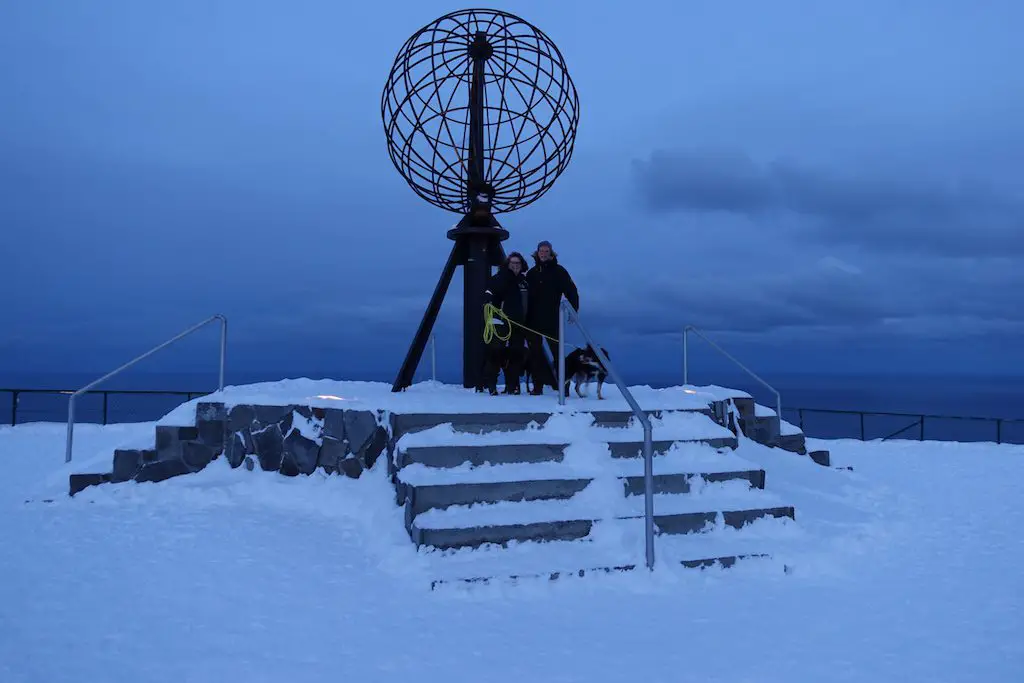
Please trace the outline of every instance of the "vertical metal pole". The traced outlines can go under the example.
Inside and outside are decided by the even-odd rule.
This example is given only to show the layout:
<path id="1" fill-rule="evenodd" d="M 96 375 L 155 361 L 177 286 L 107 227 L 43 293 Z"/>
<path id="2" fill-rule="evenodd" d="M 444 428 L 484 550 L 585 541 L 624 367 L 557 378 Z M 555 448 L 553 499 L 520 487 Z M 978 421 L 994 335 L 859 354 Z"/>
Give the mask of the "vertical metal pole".
<path id="1" fill-rule="evenodd" d="M 920 427 L 919 440 L 923 441 L 925 434 L 925 416 L 922 415 L 920 418 Z"/>
<path id="2" fill-rule="evenodd" d="M 227 330 L 227 318 L 221 315 L 221 332 L 220 347 L 219 370 L 219 390 L 223 390 L 225 382 L 225 366 L 226 352 Z"/>
<path id="3" fill-rule="evenodd" d="M 866 434 L 865 429 L 865 415 L 862 411 L 859 416 L 860 420 L 860 439 L 864 442 Z"/>
<path id="4" fill-rule="evenodd" d="M 485 170 L 485 117 L 486 76 L 485 63 L 493 53 L 493 46 L 489 43 L 486 31 L 476 31 L 474 38 L 469 47 L 468 53 L 472 62 L 472 73 L 469 85 L 469 145 L 467 165 L 469 188 L 472 204 L 477 202 L 476 193 L 482 189 Z"/>
<path id="5" fill-rule="evenodd" d="M 654 570 L 654 517 L 653 494 L 654 485 L 653 480 L 653 449 L 652 428 L 649 418 L 643 421 L 644 437 L 643 451 L 644 461 L 645 507 L 645 529 L 646 559 L 648 570 Z"/>
<path id="6" fill-rule="evenodd" d="M 462 237 L 465 259 L 463 263 L 464 289 L 464 339 L 463 384 L 465 388 L 482 388 L 482 371 L 486 356 L 486 348 L 481 336 L 484 326 L 484 295 L 491 273 L 492 249 L 493 238 L 485 232 L 471 230 Z M 467 188 L 470 203 L 467 228 L 484 213 L 489 214 L 491 197 L 487 195 L 485 179 L 486 139 L 485 131 L 486 65 L 494 50 L 485 31 L 476 31 L 473 39 L 468 46 L 468 55 L 471 61 L 471 75 L 469 80 Z"/>
<path id="7" fill-rule="evenodd" d="M 482 337 L 484 326 L 484 295 L 491 273 L 489 258 L 489 239 L 483 234 L 469 234 L 464 239 L 467 258 L 463 266 L 463 328 L 464 332 L 463 345 L 464 350 L 463 375 L 463 387 L 468 388 L 476 388 L 482 386 L 482 371 L 485 358 L 485 347 Z"/>
<path id="8" fill-rule="evenodd" d="M 76 396 L 78 394 L 72 394 L 69 399 L 68 408 L 68 420 L 66 446 L 66 457 L 65 462 L 68 463 L 72 461 L 72 445 L 73 439 L 74 417 L 75 413 L 74 409 Z"/>
<path id="9" fill-rule="evenodd" d="M 109 391 L 103 391 L 102 420 L 103 425 L 108 425 L 108 403 Z"/>
<path id="10" fill-rule="evenodd" d="M 783 419 L 782 414 L 781 395 L 776 391 L 776 406 L 778 422 L 778 432 L 781 438 L 782 432 L 782 425 Z"/>
<path id="11" fill-rule="evenodd" d="M 19 398 L 19 392 L 15 389 L 12 393 L 12 401 L 11 424 L 12 426 L 16 425 L 18 404 Z"/>
<path id="12" fill-rule="evenodd" d="M 802 432 L 804 431 L 804 412 L 803 408 L 799 408 L 798 411 L 799 427 Z"/>
<path id="13" fill-rule="evenodd" d="M 684 326 L 683 335 L 683 362 L 684 386 L 689 386 L 688 379 L 688 336 L 689 328 Z"/>
<path id="14" fill-rule="evenodd" d="M 567 304 L 564 299 L 561 299 L 559 307 L 558 345 L 557 372 L 557 383 L 558 401 L 559 405 L 565 405 L 566 398 L 564 389 L 565 357 L 564 345 L 565 327 L 564 323 L 567 312 L 565 308 Z"/>
<path id="15" fill-rule="evenodd" d="M 436 382 L 436 335 L 432 333 L 431 338 L 431 378 L 433 382 Z"/>
<path id="16" fill-rule="evenodd" d="M 1001 444 L 1002 419 L 997 417 L 996 422 L 996 443 Z"/>

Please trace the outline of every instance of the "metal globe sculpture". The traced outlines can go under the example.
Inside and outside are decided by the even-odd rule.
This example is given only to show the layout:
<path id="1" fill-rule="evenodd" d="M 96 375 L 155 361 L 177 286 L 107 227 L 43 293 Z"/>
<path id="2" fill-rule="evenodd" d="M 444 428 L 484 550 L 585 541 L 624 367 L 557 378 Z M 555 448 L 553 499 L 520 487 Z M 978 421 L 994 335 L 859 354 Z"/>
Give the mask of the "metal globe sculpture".
<path id="1" fill-rule="evenodd" d="M 464 10 L 441 17 L 411 36 L 398 53 L 382 96 L 382 115 L 392 162 L 416 193 L 431 204 L 460 214 L 472 210 L 474 188 L 490 196 L 492 214 L 509 212 L 534 202 L 550 188 L 571 159 L 579 113 L 578 96 L 559 49 L 540 29 L 513 15 L 495 10 Z M 480 127 L 474 127 L 473 115 L 481 116 Z"/>
<path id="2" fill-rule="evenodd" d="M 485 352 L 482 338 L 484 292 L 493 266 L 501 265 L 505 257 L 501 242 L 509 236 L 494 217 L 530 205 L 546 193 L 571 160 L 579 116 L 578 96 L 560 51 L 546 34 L 521 18 L 500 10 L 468 9 L 444 15 L 414 33 L 399 50 L 381 97 L 382 118 L 390 159 L 417 195 L 439 208 L 461 214 L 463 219 L 447 235 L 455 243 L 392 390 L 398 392 L 410 385 L 457 265 L 464 266 L 463 385 L 477 387 Z"/>

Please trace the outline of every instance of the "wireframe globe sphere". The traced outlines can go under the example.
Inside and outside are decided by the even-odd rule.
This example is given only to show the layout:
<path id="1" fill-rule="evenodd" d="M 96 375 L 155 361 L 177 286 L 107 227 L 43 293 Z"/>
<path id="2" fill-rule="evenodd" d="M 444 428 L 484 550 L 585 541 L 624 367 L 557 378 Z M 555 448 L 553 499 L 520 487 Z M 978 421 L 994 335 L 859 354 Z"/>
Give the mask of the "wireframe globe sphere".
<path id="1" fill-rule="evenodd" d="M 421 28 L 407 40 L 396 57 L 382 96 L 382 116 L 390 158 L 397 169 L 417 194 L 437 207 L 462 214 L 470 209 L 469 170 L 470 98 L 473 64 L 470 48 L 479 31 L 485 33 L 490 47 L 484 66 L 483 127 L 483 179 L 493 193 L 491 210 L 495 215 L 525 207 L 544 195 L 571 160 L 579 116 L 578 95 L 559 50 L 547 35 L 523 19 L 504 11 L 472 9 L 450 13 Z"/>

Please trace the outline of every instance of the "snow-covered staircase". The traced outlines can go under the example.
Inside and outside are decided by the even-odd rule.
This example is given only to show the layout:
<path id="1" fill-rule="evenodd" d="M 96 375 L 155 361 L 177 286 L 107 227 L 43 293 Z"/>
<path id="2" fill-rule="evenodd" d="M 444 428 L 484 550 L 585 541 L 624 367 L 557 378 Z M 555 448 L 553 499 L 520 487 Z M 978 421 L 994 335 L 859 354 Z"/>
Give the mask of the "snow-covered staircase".
<path id="1" fill-rule="evenodd" d="M 69 476 L 69 495 L 93 485 L 158 481 L 200 471 L 222 456 L 230 466 L 294 476 L 323 472 L 356 478 L 386 468 L 409 537 L 438 581 L 631 569 L 644 564 L 645 548 L 643 430 L 623 399 L 571 400 L 565 407 L 546 397 L 489 397 L 460 389 L 431 386 L 400 395 L 361 384 L 302 381 L 296 390 L 272 392 L 248 387 L 188 402 L 159 421 L 152 442 L 127 444 L 97 469 L 80 469 Z M 827 466 L 828 452 L 807 452 L 804 435 L 746 394 L 717 387 L 632 388 L 653 424 L 654 517 L 658 563 L 678 563 L 686 566 L 729 565 L 743 557 L 771 555 L 780 542 L 797 531 L 793 503 L 773 492 L 764 466 L 785 450 Z"/>
<path id="2" fill-rule="evenodd" d="M 506 575 L 515 567 L 514 556 L 526 554 L 531 560 L 517 569 L 534 575 L 634 567 L 644 557 L 637 547 L 644 521 L 642 430 L 631 413 L 603 411 L 553 414 L 503 414 L 496 416 L 463 414 L 393 415 L 390 466 L 399 504 L 404 506 L 406 527 L 413 542 L 426 551 L 490 550 L 483 553 L 439 553 L 437 569 L 442 578 L 467 580 Z M 764 544 L 743 543 L 741 531 L 759 519 L 794 520 L 795 508 L 766 490 L 765 470 L 736 455 L 737 435 L 714 420 L 709 410 L 653 411 L 655 520 L 658 543 L 676 537 L 669 558 L 692 567 L 717 562 L 727 565 L 744 556 L 766 554 Z M 495 545 L 511 564 L 492 559 Z"/>

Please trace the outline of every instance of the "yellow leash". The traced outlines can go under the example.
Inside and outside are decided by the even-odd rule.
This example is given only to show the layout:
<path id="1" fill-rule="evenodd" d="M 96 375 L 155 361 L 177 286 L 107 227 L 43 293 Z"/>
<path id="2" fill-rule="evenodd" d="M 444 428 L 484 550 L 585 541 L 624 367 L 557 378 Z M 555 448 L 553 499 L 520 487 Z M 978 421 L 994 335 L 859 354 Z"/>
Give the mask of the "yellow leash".
<path id="1" fill-rule="evenodd" d="M 511 336 L 512 332 L 511 326 L 514 325 L 522 329 L 557 343 L 558 340 L 519 323 L 511 320 L 504 311 L 490 303 L 484 304 L 484 315 L 485 321 L 483 335 L 484 342 L 488 344 L 495 338 L 502 342 L 507 342 Z M 508 325 L 507 331 L 504 337 L 497 329 L 494 320 L 495 316 Z"/>

